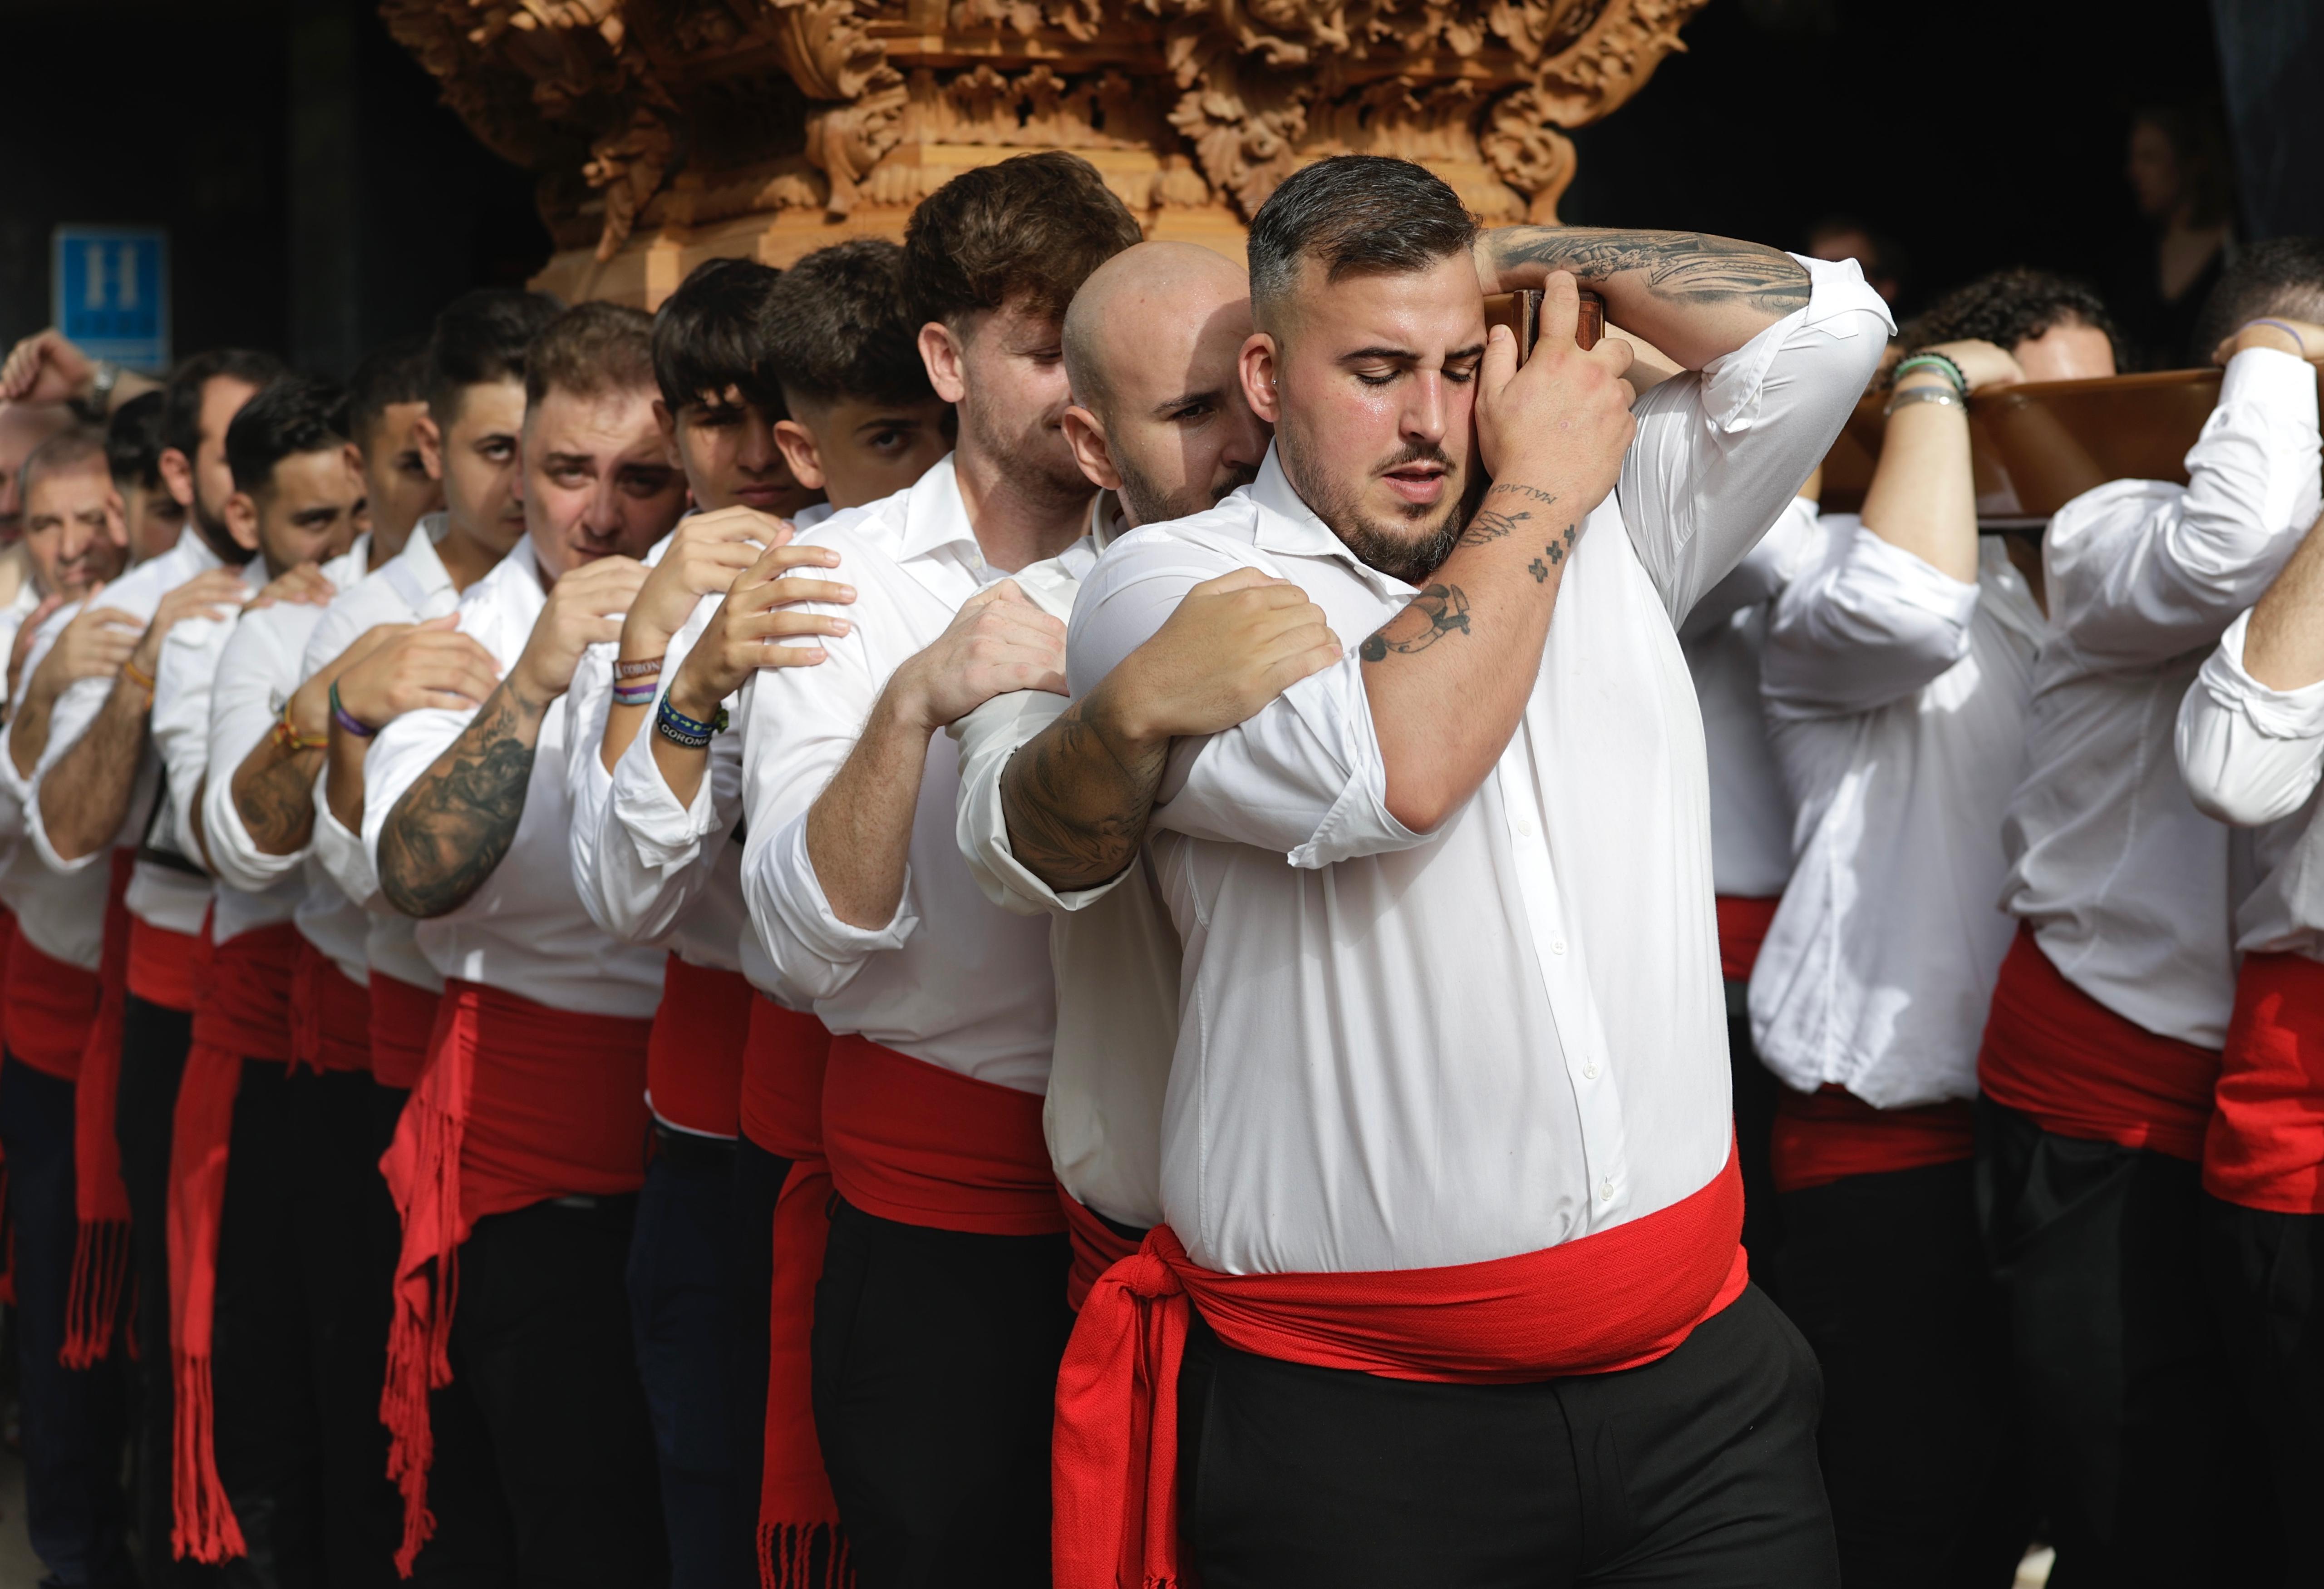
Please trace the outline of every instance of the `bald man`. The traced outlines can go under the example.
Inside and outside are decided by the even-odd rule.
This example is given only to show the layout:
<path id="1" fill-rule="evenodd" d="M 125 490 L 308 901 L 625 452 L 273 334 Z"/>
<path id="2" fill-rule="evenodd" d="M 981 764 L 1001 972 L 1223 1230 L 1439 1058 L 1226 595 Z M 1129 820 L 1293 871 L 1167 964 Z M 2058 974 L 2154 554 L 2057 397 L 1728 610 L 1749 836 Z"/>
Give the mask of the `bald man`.
<path id="1" fill-rule="evenodd" d="M 1141 855 L 1082 891 L 1059 896 L 1028 868 L 1037 853 L 1047 863 L 1071 837 L 1038 813 L 1085 790 L 1110 802 L 1123 774 L 1102 724 L 1121 719 L 1044 691 L 999 696 L 957 725 L 962 765 L 958 839 L 987 897 L 1020 914 L 1049 913 L 1058 1019 L 1043 1122 L 1074 1251 L 1067 1298 L 1075 1307 L 1102 1270 L 1130 1253 L 1159 1217 L 1161 1106 L 1176 1036 L 1180 940 Z M 1102 489 L 1092 518 L 1098 550 L 1129 531 L 1203 512 L 1253 479 L 1272 436 L 1244 399 L 1236 366 L 1252 328 L 1247 273 L 1198 245 L 1148 242 L 1121 252 L 1091 273 L 1064 319 L 1063 350 L 1074 399 L 1062 422 L 1084 474 Z M 1296 587 L 1247 568 L 1199 587 L 1169 623 L 1098 687 L 1117 712 L 1178 735 L 1231 727 L 1341 652 L 1321 614 Z M 1053 615 L 1068 620 L 1078 583 L 1059 562 L 1022 570 L 1019 584 Z M 1019 781 L 1040 793 L 1039 803 L 1019 799 Z"/>

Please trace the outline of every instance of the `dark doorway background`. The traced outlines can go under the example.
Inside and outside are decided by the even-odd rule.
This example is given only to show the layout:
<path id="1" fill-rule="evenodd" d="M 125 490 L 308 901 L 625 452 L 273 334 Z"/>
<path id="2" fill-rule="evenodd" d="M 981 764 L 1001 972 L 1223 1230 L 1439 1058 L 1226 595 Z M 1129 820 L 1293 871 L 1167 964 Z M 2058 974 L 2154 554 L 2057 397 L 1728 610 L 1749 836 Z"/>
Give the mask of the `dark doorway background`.
<path id="1" fill-rule="evenodd" d="M 0 346 L 48 322 L 48 235 L 58 221 L 165 223 L 173 235 L 174 339 L 179 353 L 231 341 L 276 347 L 321 373 L 342 374 L 376 341 L 423 328 L 439 303 L 468 285 L 521 282 L 549 257 L 529 178 L 484 150 L 438 102 L 433 82 L 387 36 L 369 0 L 0 0 L 0 59 L 10 69 L 0 113 Z M 1571 222 L 1707 228 L 1798 247 L 1818 217 L 1847 211 L 1904 243 L 1911 263 L 1904 308 L 1983 270 L 2020 261 L 2070 271 L 2107 288 L 2142 259 L 2144 237 L 2120 172 L 2128 117 L 2139 105 L 2218 98 L 2221 86 L 2212 9 L 2225 29 L 2260 0 L 2183 0 L 2130 9 L 2077 0 L 1711 0 L 1646 90 L 1608 122 L 1577 132 L 1581 171 L 1563 206 Z M 2302 131 L 2324 99 L 2286 58 L 2324 49 L 2324 24 L 2289 43 L 2271 33 L 2236 55 L 2250 81 L 2239 103 L 2245 159 L 2269 162 L 2268 191 L 2324 188 L 2324 154 Z"/>

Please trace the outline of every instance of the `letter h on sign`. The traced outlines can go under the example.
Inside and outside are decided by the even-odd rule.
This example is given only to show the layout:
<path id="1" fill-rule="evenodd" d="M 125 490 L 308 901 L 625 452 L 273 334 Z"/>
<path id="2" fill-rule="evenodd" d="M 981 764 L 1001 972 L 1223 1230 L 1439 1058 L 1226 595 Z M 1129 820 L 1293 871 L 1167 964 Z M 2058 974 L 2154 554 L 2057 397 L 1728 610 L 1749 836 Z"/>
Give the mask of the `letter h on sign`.
<path id="1" fill-rule="evenodd" d="M 170 364 L 168 234 L 161 227 L 100 226 L 66 224 L 54 228 L 51 255 L 52 320 L 65 337 L 89 356 L 158 374 Z"/>

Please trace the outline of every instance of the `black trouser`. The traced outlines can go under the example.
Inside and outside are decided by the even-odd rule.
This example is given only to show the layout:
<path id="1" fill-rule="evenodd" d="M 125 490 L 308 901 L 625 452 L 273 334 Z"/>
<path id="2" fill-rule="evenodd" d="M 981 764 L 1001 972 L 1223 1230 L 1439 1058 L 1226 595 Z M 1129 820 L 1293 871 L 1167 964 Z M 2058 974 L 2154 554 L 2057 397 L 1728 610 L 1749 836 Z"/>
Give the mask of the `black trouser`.
<path id="1" fill-rule="evenodd" d="M 400 1224 L 376 1159 L 383 1093 L 364 1072 L 301 1072 L 288 1076 L 284 1091 L 293 1178 L 291 1225 L 305 1300 L 314 1408 L 318 1423 L 323 1556 L 331 1589 L 386 1589 L 396 1583 L 392 1561 L 401 1529 L 401 1501 L 386 1475 L 388 1438 L 379 1417 Z M 229 1186 L 240 1167 L 229 1160 Z"/>
<path id="2" fill-rule="evenodd" d="M 733 1399 L 726 1373 L 734 1354 L 728 1338 L 729 1228 L 733 1197 L 733 1143 L 657 1128 L 657 1149 L 641 1193 L 625 1277 L 640 1374 L 653 1427 L 663 1511 L 669 1540 L 671 1589 L 752 1589 L 756 1575 L 735 1576 L 733 1513 L 741 1500 L 733 1489 Z"/>
<path id="3" fill-rule="evenodd" d="M 736 1501 L 729 1557 L 746 1575 L 735 1581 L 756 1584 L 756 1528 L 764 1467 L 765 1409 L 769 1388 L 770 1312 L 773 1272 L 772 1239 L 775 1206 L 792 1161 L 770 1153 L 742 1137 L 736 1141 L 733 1169 L 729 1307 L 730 1462 Z"/>
<path id="4" fill-rule="evenodd" d="M 2052 1134 L 2022 1113 L 1980 1098 L 1977 1106 L 1977 1194 L 1987 1253 L 2007 1308 L 2030 1481 L 2058 1553 L 2052 1587 L 2233 1584 L 2267 1581 L 2264 1557 L 2275 1532 L 2254 1445 L 2235 1406 L 2199 1263 L 2200 1167 L 2157 1152 Z"/>
<path id="5" fill-rule="evenodd" d="M 1050 1582 L 1049 1456 L 1056 1369 L 1073 1321 L 1063 1297 L 1071 1252 L 1065 1234 L 1027 1237 L 968 1234 L 905 1224 L 868 1215 L 837 1197 L 817 1296 L 812 1343 L 814 1406 L 819 1441 L 862 1589 L 967 1585 L 1029 1589 Z"/>
<path id="6" fill-rule="evenodd" d="M 1742 1239 L 1756 1282 L 1781 1302 L 1779 1252 L 1784 1232 L 1782 1209 L 1774 1187 L 1771 1165 L 1772 1133 L 1782 1086 L 1760 1060 L 1753 1040 L 1748 1006 L 1748 981 L 1724 983 L 1730 1056 L 1731 1092 L 1737 1156 L 1746 1197 Z"/>
<path id="7" fill-rule="evenodd" d="M 458 1289 L 449 1348 L 453 1381 L 429 1396 L 434 1453 L 428 1495 L 438 1526 L 416 1562 L 416 1582 L 467 1588 L 650 1589 L 669 1583 L 669 1556 L 659 1501 L 653 1437 L 639 1379 L 623 1280 L 638 1199 L 628 1196 L 561 1198 L 477 1220 L 457 1256 Z"/>
<path id="8" fill-rule="evenodd" d="M 146 1589 L 214 1582 L 210 1570 L 172 1557 L 172 1385 L 169 1326 L 170 1297 L 166 1208 L 174 1108 L 191 1033 L 191 1014 L 161 1007 L 132 993 L 126 996 L 123 1018 L 123 1049 L 115 1104 L 115 1134 L 132 1218 L 132 1270 L 135 1297 L 131 1324 L 137 1347 L 133 1418 L 134 1489 L 133 1515 L 141 1578 Z"/>
<path id="9" fill-rule="evenodd" d="M 2202 1221 L 2202 1260 L 2209 1292 L 2221 1328 L 2225 1354 L 2250 1423 L 2259 1431 L 2284 1554 L 2284 1585 L 2324 1584 L 2324 1529 L 2317 1526 L 2318 1509 L 2324 1506 L 2324 1215 L 2268 1213 L 2205 1196 Z"/>
<path id="10" fill-rule="evenodd" d="M 2019 1464 L 2020 1435 L 2013 1404 L 2006 1312 L 1980 1252 L 1970 1161 L 1844 1178 L 1840 1181 L 1783 1195 L 1785 1243 L 1779 1265 L 1784 1308 L 1818 1354 L 1826 1394 L 1817 1438 L 1845 1583 L 1852 1589 L 1972 1589 L 2011 1584 L 2035 1520 Z"/>
<path id="11" fill-rule="evenodd" d="M 60 1364 L 77 1229 L 74 1140 L 75 1085 L 37 1071 L 11 1054 L 0 1060 L 0 1150 L 5 1157 L 16 1306 L 16 1335 L 27 1532 L 32 1549 L 59 1589 L 117 1589 L 136 1583 L 126 1548 L 127 1502 L 119 1480 L 127 1431 L 128 1367 L 125 1343 L 116 1336 L 106 1358 L 87 1370 L 70 1371 Z"/>
<path id="12" fill-rule="evenodd" d="M 1579 1584 L 1838 1589 L 1831 1523 L 1816 1459 L 1815 1427 L 1821 1402 L 1816 1362 L 1795 1328 L 1753 1287 L 1659 1361 L 1628 1371 L 1500 1386 L 1414 1382 L 1273 1360 L 1229 1348 L 1198 1322 L 1191 1334 L 1180 1384 L 1181 1525 L 1207 1589 L 1545 1589 Z"/>

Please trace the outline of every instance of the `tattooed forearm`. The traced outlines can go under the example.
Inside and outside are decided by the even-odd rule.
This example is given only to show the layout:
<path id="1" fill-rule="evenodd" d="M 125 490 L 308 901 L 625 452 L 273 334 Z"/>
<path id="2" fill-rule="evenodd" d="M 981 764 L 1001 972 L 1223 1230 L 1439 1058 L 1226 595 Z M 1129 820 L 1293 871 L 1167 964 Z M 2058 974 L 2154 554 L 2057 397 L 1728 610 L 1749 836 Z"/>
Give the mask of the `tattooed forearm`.
<path id="1" fill-rule="evenodd" d="M 1545 506 L 1556 503 L 1556 494 L 1516 483 L 1497 483 L 1486 493 L 1485 504 L 1472 517 L 1457 542 L 1459 546 L 1477 547 L 1504 538 L 1534 516 L 1529 509 L 1490 506 L 1498 496 L 1529 499 Z"/>
<path id="2" fill-rule="evenodd" d="M 292 855 L 306 848 L 312 837 L 314 815 L 313 787 L 322 751 L 291 749 L 270 734 L 235 771 L 231 790 L 235 810 L 255 848 L 270 855 Z"/>
<path id="3" fill-rule="evenodd" d="M 1451 633 L 1471 633 L 1470 603 L 1459 586 L 1432 584 L 1425 587 L 1407 606 L 1360 644 L 1359 654 L 1364 662 L 1379 662 L 1391 653 L 1410 655 L 1425 650 Z"/>
<path id="4" fill-rule="evenodd" d="M 1578 538 L 1579 523 L 1570 523 L 1558 537 L 1545 547 L 1542 556 L 1529 563 L 1527 569 L 1537 584 L 1545 582 L 1551 574 L 1571 553 Z"/>
<path id="5" fill-rule="evenodd" d="M 1001 774 L 1002 806 L 1012 855 L 1047 885 L 1060 892 L 1095 887 L 1120 874 L 1132 862 L 1142 842 L 1167 758 L 1167 740 L 1148 744 L 1129 742 L 1103 727 L 1101 695 L 1094 692 L 1074 704 L 1012 757 Z"/>
<path id="6" fill-rule="evenodd" d="M 378 873 L 383 894 L 398 911 L 420 919 L 440 916 L 466 902 L 488 879 L 506 855 L 523 813 L 543 710 L 519 700 L 503 682 L 459 737 L 401 799 L 386 820 L 378 843 Z"/>
<path id="7" fill-rule="evenodd" d="M 1803 267 L 1783 252 L 1759 244 L 1685 232 L 1517 226 L 1486 234 L 1495 263 L 1504 269 L 1524 263 L 1569 271 L 1585 284 L 1600 283 L 1627 273 L 1640 273 L 1646 289 L 1658 299 L 1697 305 L 1741 301 L 1771 312 L 1788 313 L 1803 306 L 1809 298 L 1809 279 Z"/>

